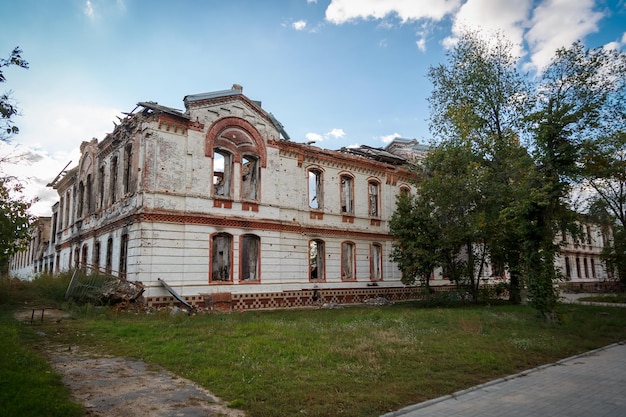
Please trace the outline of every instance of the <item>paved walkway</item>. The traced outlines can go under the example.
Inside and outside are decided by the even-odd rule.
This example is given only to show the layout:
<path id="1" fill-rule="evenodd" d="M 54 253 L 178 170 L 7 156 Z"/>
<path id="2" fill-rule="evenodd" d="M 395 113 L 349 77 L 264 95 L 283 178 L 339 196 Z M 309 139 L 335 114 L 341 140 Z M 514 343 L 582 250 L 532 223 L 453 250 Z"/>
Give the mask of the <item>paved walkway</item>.
<path id="1" fill-rule="evenodd" d="M 498 417 L 502 416 L 515 417 L 547 416 L 554 417 L 626 417 L 626 342 L 621 342 L 514 375 L 477 386 L 463 391 L 414 405 L 386 414 L 381 417 Z M 575 302 L 578 297 L 566 297 L 571 302 Z"/>

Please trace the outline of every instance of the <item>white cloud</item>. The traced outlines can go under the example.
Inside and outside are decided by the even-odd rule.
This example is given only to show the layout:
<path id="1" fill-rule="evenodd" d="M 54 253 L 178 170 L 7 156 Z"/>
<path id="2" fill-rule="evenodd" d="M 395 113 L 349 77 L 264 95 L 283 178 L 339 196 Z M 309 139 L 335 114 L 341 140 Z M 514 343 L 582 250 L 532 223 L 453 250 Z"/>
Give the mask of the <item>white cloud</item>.
<path id="1" fill-rule="evenodd" d="M 617 41 L 610 42 L 605 45 L 604 46 L 605 49 L 610 50 L 616 50 L 620 49 L 624 46 L 626 46 L 626 31 L 622 36 L 621 40 Z"/>
<path id="2" fill-rule="evenodd" d="M 531 68 L 542 70 L 550 61 L 557 49 L 561 47 L 568 47 L 577 40 L 598 30 L 597 23 L 603 17 L 602 13 L 593 10 L 596 3 L 592 0 L 545 0 L 534 9 L 531 21 L 531 27 L 526 35 L 526 39 L 530 47 L 531 57 Z"/>
<path id="3" fill-rule="evenodd" d="M 307 133 L 305 136 L 307 140 L 307 141 L 311 141 L 320 142 L 324 140 L 323 136 L 319 134 L 315 133 Z"/>
<path id="4" fill-rule="evenodd" d="M 84 14 L 89 18 L 94 20 L 95 14 L 92 2 L 90 0 L 86 0 L 85 5 L 83 9 Z"/>
<path id="5" fill-rule="evenodd" d="M 299 20 L 297 21 L 292 23 L 292 27 L 296 30 L 300 31 L 305 29 L 307 25 L 307 24 L 306 20 Z"/>
<path id="6" fill-rule="evenodd" d="M 423 19 L 440 20 L 460 6 L 461 0 L 432 0 L 428 1 L 402 0 L 388 0 L 384 1 L 376 0 L 332 0 L 326 11 L 326 20 L 336 24 L 340 24 L 359 19 L 381 19 L 393 15 L 398 17 L 402 23 Z"/>
<path id="7" fill-rule="evenodd" d="M 313 4 L 317 3 L 317 0 L 307 0 L 307 3 L 311 4 L 312 2 Z"/>
<path id="8" fill-rule="evenodd" d="M 513 56 L 520 57 L 524 55 L 522 46 L 524 31 L 529 19 L 532 2 L 531 0 L 519 0 L 512 2 L 504 2 L 500 0 L 469 0 L 458 9 L 458 11 L 454 16 L 451 36 L 447 38 L 443 41 L 443 45 L 447 47 L 453 46 L 456 42 L 456 38 L 467 28 L 472 29 L 479 28 L 488 39 L 490 35 L 497 32 L 501 32 L 507 39 L 514 43 L 516 49 L 512 51 Z"/>
<path id="9" fill-rule="evenodd" d="M 393 133 L 393 134 L 382 136 L 379 138 L 381 139 L 383 143 L 387 144 L 391 143 L 395 138 L 403 137 L 401 135 L 397 133 Z"/>
<path id="10" fill-rule="evenodd" d="M 345 131 L 344 133 L 343 129 L 334 128 L 324 136 L 328 137 L 341 138 L 345 136 Z"/>
<path id="11" fill-rule="evenodd" d="M 344 130 L 339 128 L 335 128 L 330 131 L 324 134 L 312 133 L 307 133 L 305 136 L 308 142 L 309 141 L 321 142 L 332 138 L 337 139 L 344 138 L 345 134 Z"/>
<path id="12" fill-rule="evenodd" d="M 421 52 L 425 52 L 426 50 L 426 39 L 423 37 L 416 41 L 416 45 Z"/>

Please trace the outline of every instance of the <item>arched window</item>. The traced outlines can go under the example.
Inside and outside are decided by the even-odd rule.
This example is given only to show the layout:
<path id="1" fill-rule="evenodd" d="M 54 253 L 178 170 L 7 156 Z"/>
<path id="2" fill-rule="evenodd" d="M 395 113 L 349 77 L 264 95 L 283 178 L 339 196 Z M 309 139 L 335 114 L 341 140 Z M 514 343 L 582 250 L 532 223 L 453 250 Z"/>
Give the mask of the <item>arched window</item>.
<path id="1" fill-rule="evenodd" d="M 314 282 L 321 281 L 325 281 L 325 245 L 323 240 L 316 239 L 309 242 L 309 280 Z"/>
<path id="2" fill-rule="evenodd" d="M 127 144 L 124 150 L 124 163 L 123 184 L 123 188 L 124 194 L 131 192 L 132 156 L 132 144 Z"/>
<path id="3" fill-rule="evenodd" d="M 92 196 L 92 178 L 91 174 L 88 174 L 87 177 L 86 181 L 85 194 L 85 202 L 86 210 L 87 214 L 91 214 L 94 210 L 93 211 Z"/>
<path id="4" fill-rule="evenodd" d="M 356 280 L 355 269 L 355 247 L 354 243 L 350 242 L 343 242 L 341 245 L 341 279 L 347 281 Z"/>
<path id="5" fill-rule="evenodd" d="M 85 192 L 85 187 L 83 181 L 80 181 L 78 189 L 78 194 L 76 214 L 78 219 L 82 217 L 83 215 L 84 200 Z"/>
<path id="6" fill-rule="evenodd" d="M 258 196 L 259 178 L 259 161 L 258 157 L 250 155 L 246 155 L 242 157 L 241 176 L 241 198 L 245 200 L 257 200 Z"/>
<path id="7" fill-rule="evenodd" d="M 370 217 L 376 217 L 376 218 L 380 217 L 380 182 L 371 179 L 368 183 L 368 213 Z"/>
<path id="8" fill-rule="evenodd" d="M 373 281 L 377 281 L 382 280 L 383 276 L 382 271 L 382 246 L 378 243 L 372 243 L 370 250 L 370 279 Z"/>
<path id="9" fill-rule="evenodd" d="M 354 179 L 350 176 L 345 174 L 340 176 L 340 190 L 341 194 L 340 198 L 341 204 L 341 212 L 345 214 L 354 214 Z"/>
<path id="10" fill-rule="evenodd" d="M 260 267 L 260 238 L 255 235 L 247 235 L 242 235 L 241 242 L 240 258 L 241 272 L 240 281 L 259 281 L 260 279 L 259 271 Z"/>
<path id="11" fill-rule="evenodd" d="M 308 181 L 308 196 L 309 208 L 317 210 L 323 209 L 323 175 L 321 170 L 317 168 L 309 168 L 307 173 Z"/>
<path id="12" fill-rule="evenodd" d="M 232 171 L 232 155 L 225 151 L 216 149 L 214 150 L 213 165 L 213 193 L 215 196 L 226 197 L 231 197 Z"/>
<path id="13" fill-rule="evenodd" d="M 110 204 L 114 204 L 117 198 L 117 181 L 118 163 L 118 159 L 116 156 L 111 159 L 110 178 Z"/>
<path id="14" fill-rule="evenodd" d="M 212 236 L 211 241 L 211 273 L 210 280 L 213 282 L 232 282 L 232 270 L 231 266 L 232 252 L 232 236 L 226 233 L 219 233 Z"/>

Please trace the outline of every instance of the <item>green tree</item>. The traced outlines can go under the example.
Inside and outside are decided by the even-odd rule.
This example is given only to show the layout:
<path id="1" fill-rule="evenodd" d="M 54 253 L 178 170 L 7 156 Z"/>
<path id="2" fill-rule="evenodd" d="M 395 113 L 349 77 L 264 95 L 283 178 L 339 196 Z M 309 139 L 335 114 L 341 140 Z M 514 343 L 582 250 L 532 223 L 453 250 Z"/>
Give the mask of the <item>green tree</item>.
<path id="1" fill-rule="evenodd" d="M 0 140 L 5 141 L 9 140 L 10 136 L 19 133 L 19 128 L 14 124 L 13 117 L 18 114 L 19 110 L 11 97 L 12 93 L 11 91 L 7 91 L 0 96 Z M 4 74 L 4 68 L 12 66 L 15 66 L 27 69 L 29 64 L 21 57 L 22 52 L 20 48 L 16 47 L 11 53 L 9 57 L 5 59 L 0 59 L 0 83 L 6 82 L 6 78 Z"/>
<path id="2" fill-rule="evenodd" d="M 463 149 L 471 158 L 457 158 L 455 163 L 470 163 L 466 168 L 481 178 L 472 192 L 474 200 L 471 204 L 474 214 L 472 218 L 480 232 L 475 232 L 474 248 L 480 248 L 478 256 L 481 261 L 488 258 L 493 264 L 508 268 L 511 279 L 510 300 L 520 302 L 520 260 L 523 248 L 520 236 L 521 209 L 510 206 L 520 204 L 522 193 L 515 191 L 527 184 L 518 177 L 531 171 L 534 167 L 524 148 L 520 146 L 525 117 L 531 109 L 530 86 L 523 75 L 517 71 L 517 59 L 511 55 L 512 45 L 500 33 L 493 36 L 491 42 L 483 41 L 480 32 L 467 32 L 461 36 L 457 45 L 448 55 L 448 63 L 431 68 L 429 75 L 434 87 L 429 101 L 431 106 L 431 130 L 440 143 L 448 143 L 446 149 Z M 449 200 L 454 200 L 467 197 L 467 187 L 447 190 Z M 482 262 L 477 265 L 479 273 Z"/>
<path id="3" fill-rule="evenodd" d="M 0 225 L 0 274 L 7 271 L 9 258 L 18 251 L 24 249 L 30 236 L 30 226 L 33 220 L 33 216 L 28 211 L 33 203 L 25 199 L 22 194 L 23 186 L 15 177 L 0 175 Z M 13 135 L 20 133 L 18 128 L 14 123 L 13 118 L 19 111 L 12 99 L 10 90 L 0 96 L 0 141 L 9 141 Z M 0 83 L 7 81 L 3 71 L 8 67 L 15 66 L 28 69 L 28 63 L 21 57 L 22 51 L 16 47 L 7 59 L 0 59 Z M 0 158 L 1 163 L 7 158 Z M 2 168 L 0 164 L 0 173 Z"/>

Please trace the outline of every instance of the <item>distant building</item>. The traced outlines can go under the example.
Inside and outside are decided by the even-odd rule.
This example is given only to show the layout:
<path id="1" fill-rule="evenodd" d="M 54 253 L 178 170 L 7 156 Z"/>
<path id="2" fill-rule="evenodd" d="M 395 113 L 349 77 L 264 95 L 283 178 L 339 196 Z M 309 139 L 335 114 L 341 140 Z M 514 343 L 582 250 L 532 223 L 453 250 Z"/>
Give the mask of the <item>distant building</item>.
<path id="1" fill-rule="evenodd" d="M 52 272 L 53 268 L 53 260 L 50 256 L 50 251 L 49 238 L 51 235 L 51 217 L 40 217 L 32 224 L 30 234 L 31 238 L 28 247 L 23 251 L 19 252 L 12 256 L 9 262 L 9 273 L 13 276 L 23 279 L 31 279 L 39 273 Z"/>

